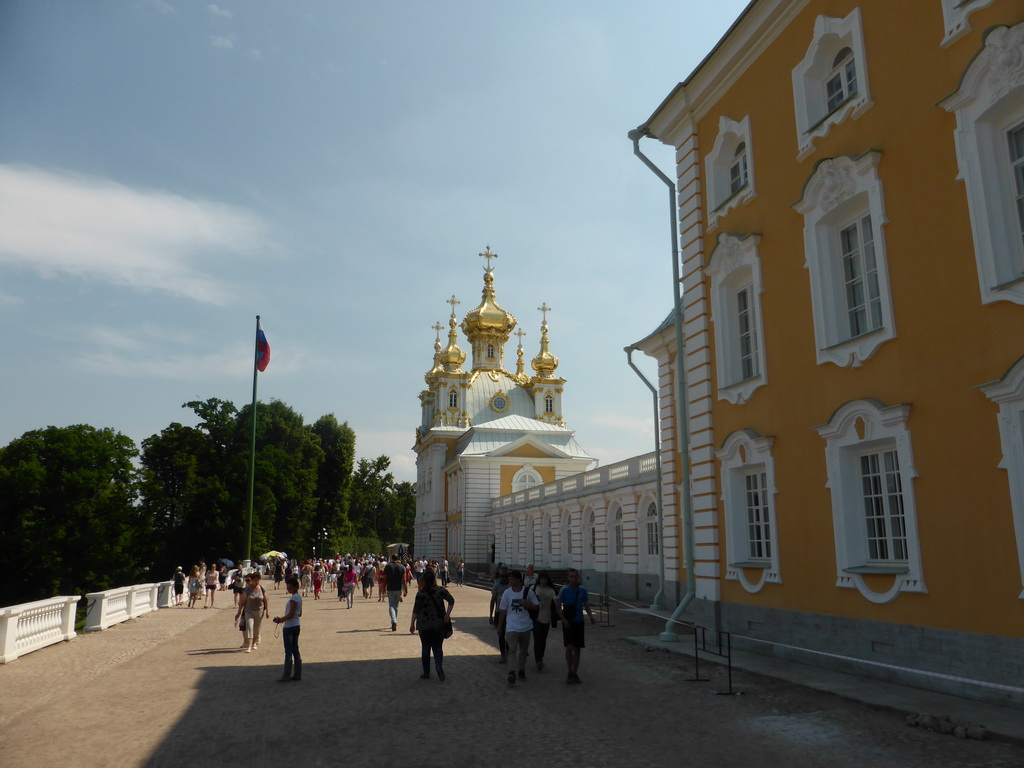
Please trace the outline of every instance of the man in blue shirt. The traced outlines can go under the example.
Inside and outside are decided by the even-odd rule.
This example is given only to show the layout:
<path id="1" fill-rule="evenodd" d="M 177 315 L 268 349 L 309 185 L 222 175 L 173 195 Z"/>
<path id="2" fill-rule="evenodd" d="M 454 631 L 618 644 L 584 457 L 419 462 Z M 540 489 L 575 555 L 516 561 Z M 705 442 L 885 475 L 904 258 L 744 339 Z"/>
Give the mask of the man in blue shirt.
<path id="1" fill-rule="evenodd" d="M 585 627 L 583 612 L 586 611 L 592 625 L 596 622 L 590 608 L 588 591 L 580 585 L 580 575 L 578 569 L 570 568 L 568 572 L 568 582 L 560 591 L 557 597 L 562 606 L 563 620 L 563 643 L 565 647 L 565 657 L 568 669 L 567 684 L 579 684 L 581 681 L 577 673 L 580 661 L 581 649 L 585 647 L 584 631 Z"/>

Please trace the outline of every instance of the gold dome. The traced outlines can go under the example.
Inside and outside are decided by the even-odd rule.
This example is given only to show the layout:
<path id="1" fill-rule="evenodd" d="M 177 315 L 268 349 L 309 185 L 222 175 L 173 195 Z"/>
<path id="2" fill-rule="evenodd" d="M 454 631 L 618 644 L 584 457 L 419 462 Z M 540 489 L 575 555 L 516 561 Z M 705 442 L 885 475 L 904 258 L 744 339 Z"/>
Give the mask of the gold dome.
<path id="1" fill-rule="evenodd" d="M 434 347 L 433 366 L 424 376 L 425 381 L 430 388 L 436 382 L 438 377 L 444 370 L 439 358 L 441 349 L 440 338 L 441 325 L 438 321 L 432 328 L 436 331 L 436 335 Z"/>
<path id="2" fill-rule="evenodd" d="M 468 313 L 461 324 L 461 328 L 471 343 L 478 337 L 484 335 L 501 338 L 505 342 L 516 326 L 517 322 L 513 315 L 500 307 L 496 302 L 493 285 L 493 270 L 487 267 L 484 274 L 484 287 L 482 293 L 482 300 L 479 306 Z"/>
<path id="3" fill-rule="evenodd" d="M 533 359 L 531 364 L 533 369 L 537 374 L 539 378 L 551 378 L 553 373 L 557 368 L 559 362 L 557 358 L 550 353 L 548 345 L 548 325 L 546 319 L 546 313 L 550 310 L 545 303 L 538 309 L 544 313 L 544 319 L 541 326 L 541 336 L 540 351 L 537 356 Z"/>
<path id="4" fill-rule="evenodd" d="M 466 353 L 457 346 L 457 322 L 455 312 L 455 306 L 459 303 L 454 295 L 447 301 L 453 306 L 449 322 L 449 342 L 447 347 L 439 352 L 437 359 L 445 372 L 461 372 L 461 365 L 465 362 Z"/>

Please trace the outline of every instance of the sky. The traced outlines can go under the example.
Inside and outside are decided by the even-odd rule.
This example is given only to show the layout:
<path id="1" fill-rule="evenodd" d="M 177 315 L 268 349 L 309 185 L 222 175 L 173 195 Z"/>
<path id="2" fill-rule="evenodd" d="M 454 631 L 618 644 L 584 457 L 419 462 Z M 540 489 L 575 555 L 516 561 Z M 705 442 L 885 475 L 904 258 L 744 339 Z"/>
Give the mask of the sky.
<path id="1" fill-rule="evenodd" d="M 184 402 L 217 397 L 241 407 L 251 401 L 255 322 L 259 314 L 272 349 L 271 364 L 259 377 L 259 399 L 283 401 L 311 422 L 328 413 L 355 429 L 358 457 L 388 455 L 397 480 L 415 480 L 414 430 L 420 423 L 419 393 L 432 363 L 435 322 L 447 325 L 450 295 L 459 298 L 458 319 L 480 302 L 485 247 L 500 254 L 493 264 L 497 302 L 519 320 L 527 361 L 538 352 L 541 303 L 548 304 L 550 351 L 560 359 L 565 419 L 582 447 L 605 465 L 653 450 L 653 408 L 648 390 L 629 367 L 623 348 L 653 332 L 673 306 L 667 188 L 633 155 L 627 132 L 645 121 L 678 82 L 686 78 L 741 12 L 747 1 L 496 3 L 475 1 L 221 0 L 215 4 L 178 0 L 3 0 L 0 4 L 0 324 L 4 354 L 0 375 L 0 446 L 33 429 L 84 423 L 118 430 L 138 443 L 172 424 L 198 422 Z M 673 177 L 672 149 L 646 139 L 641 149 Z M 634 358 L 653 381 L 655 364 L 639 353 Z M 515 346 L 509 343 L 505 366 L 514 368 Z"/>

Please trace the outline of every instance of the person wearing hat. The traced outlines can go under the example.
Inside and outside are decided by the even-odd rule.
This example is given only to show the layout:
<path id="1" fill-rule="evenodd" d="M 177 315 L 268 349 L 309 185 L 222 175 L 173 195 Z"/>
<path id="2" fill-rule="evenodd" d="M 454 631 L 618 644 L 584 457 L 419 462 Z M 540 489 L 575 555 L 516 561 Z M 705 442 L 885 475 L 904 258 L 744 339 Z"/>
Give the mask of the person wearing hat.
<path id="1" fill-rule="evenodd" d="M 173 582 L 175 599 L 174 600 L 174 605 L 178 606 L 182 605 L 185 582 L 185 577 L 181 566 L 178 566 L 172 578 Z"/>

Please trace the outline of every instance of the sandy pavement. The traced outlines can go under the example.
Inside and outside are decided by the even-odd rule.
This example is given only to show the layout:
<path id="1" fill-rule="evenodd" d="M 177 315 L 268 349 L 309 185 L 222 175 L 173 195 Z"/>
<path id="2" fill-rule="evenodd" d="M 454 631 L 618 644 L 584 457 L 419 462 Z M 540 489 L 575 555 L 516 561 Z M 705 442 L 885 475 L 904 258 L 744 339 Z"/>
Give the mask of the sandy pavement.
<path id="1" fill-rule="evenodd" d="M 479 589 L 453 587 L 457 633 L 445 645 L 447 682 L 419 680 L 419 639 L 407 633 L 412 595 L 402 604 L 398 632 L 390 632 L 386 603 L 358 598 L 351 611 L 329 591 L 320 601 L 306 600 L 300 642 L 304 663 L 302 683 L 278 683 L 284 653 L 273 624 L 265 623 L 263 642 L 255 654 L 240 653 L 229 592 L 218 592 L 215 610 L 171 608 L 28 655 L 0 669 L 0 767 L 27 768 L 54 763 L 64 768 L 159 767 L 277 760 L 286 765 L 329 766 L 356 759 L 382 765 L 400 762 L 412 768 L 539 765 L 588 766 L 681 765 L 692 759 L 707 765 L 925 767 L 1024 766 L 1024 749 L 1017 743 L 964 741 L 905 727 L 902 716 L 769 678 L 734 670 L 734 687 L 743 695 L 721 696 L 725 671 L 707 664 L 711 682 L 690 682 L 692 659 L 634 646 L 624 637 L 658 633 L 661 623 L 649 617 L 615 611 L 611 627 L 588 627 L 579 685 L 566 685 L 559 631 L 551 636 L 546 670 L 539 674 L 529 659 L 526 682 L 508 686 L 486 617 L 489 595 Z M 285 592 L 269 589 L 272 616 L 283 612 Z"/>

